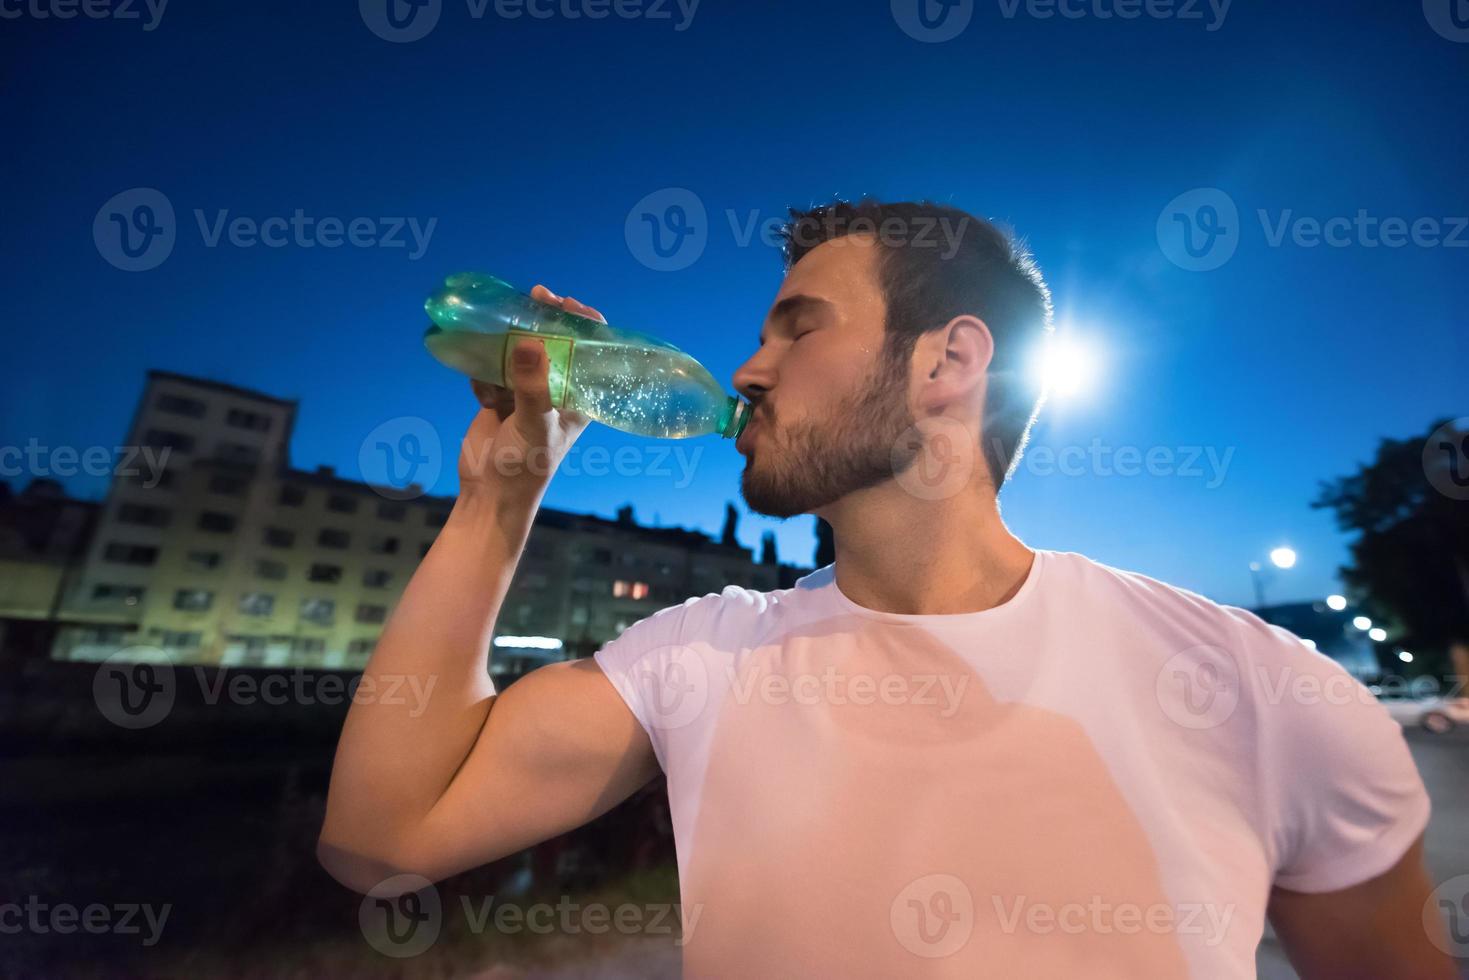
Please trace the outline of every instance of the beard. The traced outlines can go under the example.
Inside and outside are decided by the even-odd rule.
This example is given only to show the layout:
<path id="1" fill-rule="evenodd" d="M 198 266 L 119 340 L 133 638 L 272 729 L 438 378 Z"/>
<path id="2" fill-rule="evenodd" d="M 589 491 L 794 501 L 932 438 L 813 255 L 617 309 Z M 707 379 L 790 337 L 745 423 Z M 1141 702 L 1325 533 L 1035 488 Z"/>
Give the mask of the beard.
<path id="1" fill-rule="evenodd" d="M 825 417 L 778 429 L 768 417 L 762 418 L 761 441 L 751 450 L 741 477 L 741 493 L 752 512 L 783 519 L 808 513 L 853 492 L 875 486 L 906 471 L 921 451 L 921 442 L 911 431 L 915 421 L 906 405 L 907 390 L 905 364 L 884 352 L 870 379 L 833 406 Z"/>

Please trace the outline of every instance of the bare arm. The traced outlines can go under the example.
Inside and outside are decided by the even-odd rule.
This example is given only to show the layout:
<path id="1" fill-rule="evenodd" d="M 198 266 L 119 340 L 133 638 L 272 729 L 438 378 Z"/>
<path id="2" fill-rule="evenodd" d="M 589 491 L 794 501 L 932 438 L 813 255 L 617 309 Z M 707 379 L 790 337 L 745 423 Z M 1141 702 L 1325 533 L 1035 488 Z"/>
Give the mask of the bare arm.
<path id="1" fill-rule="evenodd" d="M 498 696 L 487 672 L 487 652 L 498 615 L 552 472 L 588 422 L 584 417 L 552 409 L 547 391 L 547 359 L 538 344 L 521 342 L 537 354 L 531 365 L 516 365 L 515 393 L 475 383 L 482 403 L 460 453 L 460 496 L 441 533 L 407 586 L 364 671 L 361 690 L 381 695 L 355 698 L 346 719 L 335 759 L 318 853 L 323 866 L 342 883 L 365 893 L 392 875 L 410 871 L 436 881 L 585 823 L 625 798 L 655 775 L 658 767 L 646 734 L 594 661 L 548 664 Z M 596 311 L 537 287 L 535 297 L 599 319 Z M 426 692 L 415 697 L 388 697 L 392 690 Z"/>
<path id="2" fill-rule="evenodd" d="M 1422 912 L 1434 887 L 1423 865 L 1421 836 L 1393 869 L 1358 885 L 1329 893 L 1304 893 L 1272 888 L 1267 912 L 1289 960 L 1304 980 L 1345 980 L 1392 977 L 1396 980 L 1454 980 L 1457 973 L 1451 960 L 1442 950 L 1448 941 L 1437 908 L 1427 923 Z"/>

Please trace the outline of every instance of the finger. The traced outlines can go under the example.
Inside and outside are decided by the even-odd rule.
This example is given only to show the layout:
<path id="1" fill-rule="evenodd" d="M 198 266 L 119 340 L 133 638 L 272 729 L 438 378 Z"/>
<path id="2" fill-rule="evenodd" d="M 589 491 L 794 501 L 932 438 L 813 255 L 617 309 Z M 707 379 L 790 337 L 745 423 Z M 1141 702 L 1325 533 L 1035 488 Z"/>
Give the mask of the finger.
<path id="1" fill-rule="evenodd" d="M 548 363 L 542 342 L 533 338 L 524 338 L 517 342 L 512 352 L 511 365 L 513 396 L 516 416 L 526 420 L 541 420 L 552 408 L 548 385 Z"/>
<path id="2" fill-rule="evenodd" d="M 537 284 L 532 289 L 530 294 L 532 298 L 537 300 L 537 301 L 559 305 L 562 298 L 543 285 Z"/>
<path id="3" fill-rule="evenodd" d="M 562 302 L 563 308 L 570 312 L 606 323 L 606 319 L 599 311 L 568 296 Z"/>

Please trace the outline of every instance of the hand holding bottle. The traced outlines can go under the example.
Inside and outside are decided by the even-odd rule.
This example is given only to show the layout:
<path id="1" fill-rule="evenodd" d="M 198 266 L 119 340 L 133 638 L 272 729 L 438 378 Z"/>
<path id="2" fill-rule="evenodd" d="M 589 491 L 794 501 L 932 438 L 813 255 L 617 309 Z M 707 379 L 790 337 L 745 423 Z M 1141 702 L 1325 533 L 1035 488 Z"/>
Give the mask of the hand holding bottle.
<path id="1" fill-rule="evenodd" d="M 541 341 L 522 337 L 515 343 L 510 360 L 511 383 L 509 387 L 471 379 L 471 387 L 481 406 L 464 439 L 459 460 L 461 495 L 489 488 L 519 497 L 538 499 L 562 460 L 590 421 L 584 413 L 553 408 L 549 388 L 549 360 Z M 605 323 L 602 313 L 569 297 L 560 297 L 538 284 L 530 293 L 537 301 Z"/>

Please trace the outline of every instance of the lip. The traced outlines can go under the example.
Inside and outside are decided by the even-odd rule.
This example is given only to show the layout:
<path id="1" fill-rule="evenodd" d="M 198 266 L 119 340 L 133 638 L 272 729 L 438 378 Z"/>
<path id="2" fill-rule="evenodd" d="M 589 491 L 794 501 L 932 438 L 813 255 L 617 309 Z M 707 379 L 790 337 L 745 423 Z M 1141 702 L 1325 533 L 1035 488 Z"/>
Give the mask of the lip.
<path id="1" fill-rule="evenodd" d="M 759 422 L 758 418 L 752 417 L 746 425 L 736 440 L 735 446 L 738 451 L 743 452 L 750 446 L 754 431 Z"/>

